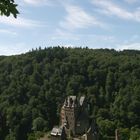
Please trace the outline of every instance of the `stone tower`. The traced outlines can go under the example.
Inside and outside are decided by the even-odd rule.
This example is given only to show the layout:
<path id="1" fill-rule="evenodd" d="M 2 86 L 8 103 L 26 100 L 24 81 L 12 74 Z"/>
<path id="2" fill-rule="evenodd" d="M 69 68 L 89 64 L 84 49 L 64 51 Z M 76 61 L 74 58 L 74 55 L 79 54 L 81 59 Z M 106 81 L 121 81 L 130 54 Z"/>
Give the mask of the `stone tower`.
<path id="1" fill-rule="evenodd" d="M 68 128 L 70 132 L 71 133 L 74 135 L 75 135 L 75 125 L 78 111 L 78 107 L 77 100 L 76 96 L 68 96 L 65 100 L 63 107 L 61 109 L 61 125 L 65 125 L 67 129 Z"/>
<path id="2" fill-rule="evenodd" d="M 61 109 L 60 116 L 60 127 L 55 127 L 52 129 L 51 136 L 54 139 L 52 140 L 57 140 L 59 139 L 64 140 L 67 138 L 78 138 L 82 140 L 98 140 L 98 131 L 97 131 L 95 123 L 91 122 L 89 117 L 88 104 L 88 103 L 85 96 L 82 96 L 78 98 L 75 96 L 68 96 L 65 100 L 63 105 Z"/>

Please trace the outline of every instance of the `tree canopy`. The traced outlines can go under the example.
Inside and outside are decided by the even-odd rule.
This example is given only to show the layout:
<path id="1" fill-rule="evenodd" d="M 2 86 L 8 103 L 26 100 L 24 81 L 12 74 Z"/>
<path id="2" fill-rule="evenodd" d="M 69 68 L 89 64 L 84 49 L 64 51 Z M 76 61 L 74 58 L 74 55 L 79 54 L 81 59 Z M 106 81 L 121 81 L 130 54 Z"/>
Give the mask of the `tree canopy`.
<path id="1" fill-rule="evenodd" d="M 138 140 L 140 136 L 140 62 L 140 51 L 127 50 L 118 52 L 114 50 L 102 49 L 96 50 L 85 48 L 75 48 L 53 47 L 33 50 L 25 54 L 13 56 L 1 56 L 0 59 L 0 140 L 27 140 L 36 139 L 43 133 L 51 130 L 54 125 L 59 124 L 59 115 L 62 104 L 66 96 L 71 95 L 78 95 L 76 96 L 86 95 L 92 109 L 90 113 L 90 118 L 95 120 L 98 126 L 99 134 L 101 140 L 106 140 L 115 135 L 115 129 L 119 129 L 121 140 Z"/>
<path id="2" fill-rule="evenodd" d="M 14 0 L 0 0 L 0 13 L 1 15 L 10 16 L 11 13 L 16 19 L 18 13 L 19 13 L 17 9 L 17 5 Z"/>

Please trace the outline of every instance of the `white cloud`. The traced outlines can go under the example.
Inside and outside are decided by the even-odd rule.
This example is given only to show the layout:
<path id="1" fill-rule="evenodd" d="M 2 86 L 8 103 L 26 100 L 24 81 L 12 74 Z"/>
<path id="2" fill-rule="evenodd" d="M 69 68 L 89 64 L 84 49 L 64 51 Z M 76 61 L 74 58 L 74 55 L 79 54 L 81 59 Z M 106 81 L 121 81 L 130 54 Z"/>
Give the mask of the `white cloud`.
<path id="1" fill-rule="evenodd" d="M 60 25 L 62 28 L 71 29 L 69 30 L 73 29 L 82 28 L 86 28 L 90 26 L 96 25 L 97 26 L 101 26 L 101 23 L 94 17 L 90 15 L 81 8 L 77 6 L 74 6 L 68 5 L 64 7 L 66 8 L 65 9 L 67 13 L 67 17 L 66 15 L 65 20 L 60 22 Z"/>
<path id="2" fill-rule="evenodd" d="M 92 3 L 97 6 L 101 8 L 103 8 L 104 11 L 106 11 L 106 14 L 113 15 L 115 15 L 121 18 L 127 18 L 125 19 L 132 18 L 132 14 L 121 8 L 117 5 L 108 0 L 99 0 L 101 1 L 97 0 L 92 0 Z"/>
<path id="3" fill-rule="evenodd" d="M 6 29 L 0 29 L 0 34 L 4 34 L 13 35 L 17 35 L 17 33 L 13 31 Z"/>
<path id="4" fill-rule="evenodd" d="M 130 4 L 136 3 L 140 0 L 123 0 L 126 2 Z"/>
<path id="5" fill-rule="evenodd" d="M 127 50 L 125 49 L 134 50 L 140 50 L 140 43 L 130 43 L 126 44 L 122 44 L 117 46 L 116 49 L 119 50 Z"/>
<path id="6" fill-rule="evenodd" d="M 52 5 L 52 1 L 48 0 L 24 0 L 25 3 L 36 6 L 48 5 Z"/>
<path id="7" fill-rule="evenodd" d="M 140 36 L 137 34 L 136 34 L 132 36 L 130 40 L 130 41 L 134 41 L 137 42 L 135 41 L 140 40 Z"/>
<path id="8" fill-rule="evenodd" d="M 85 33 L 80 34 L 69 31 L 69 30 L 58 29 L 57 28 L 56 33 L 53 34 L 51 38 L 51 42 L 57 42 L 57 44 L 64 46 L 67 44 L 67 46 L 71 46 L 68 44 L 72 44 L 72 46 L 87 46 L 92 48 L 94 47 L 99 48 L 104 47 L 102 48 L 106 47 L 110 48 L 114 46 L 114 44 L 117 44 L 118 42 L 117 38 L 114 36 L 110 35 L 94 34 L 83 34 Z"/>
<path id="9" fill-rule="evenodd" d="M 140 9 L 138 9 L 134 10 L 136 11 L 130 12 L 127 10 L 112 2 L 108 0 L 92 0 L 92 3 L 93 5 L 98 7 L 100 12 L 103 11 L 101 12 L 107 15 L 114 16 L 116 16 L 122 19 L 131 20 L 140 22 Z"/>
<path id="10" fill-rule="evenodd" d="M 42 0 L 23 0 L 27 3 L 32 4 L 37 4 L 42 3 Z M 44 0 L 43 1 L 44 3 Z"/>
<path id="11" fill-rule="evenodd" d="M 106 35 L 90 34 L 80 34 L 71 32 L 67 30 L 59 29 L 60 28 L 56 29 L 56 32 L 52 35 L 51 39 L 54 40 L 68 40 L 68 41 L 70 40 L 75 41 L 79 41 L 81 42 L 87 40 L 93 42 L 91 43 L 96 43 L 101 41 L 102 39 L 102 42 L 107 42 L 114 43 L 116 42 L 116 38 L 114 36 L 110 35 Z"/>
<path id="12" fill-rule="evenodd" d="M 29 48 L 27 47 L 28 45 L 24 43 L 19 43 L 15 44 L 11 44 L 13 45 L 9 44 L 11 45 L 7 44 L 1 44 L 0 47 L 0 55 L 14 55 L 24 53 L 29 51 Z"/>
<path id="13" fill-rule="evenodd" d="M 52 35 L 51 39 L 54 40 L 59 40 L 57 39 L 66 40 L 79 40 L 79 38 L 77 34 L 70 33 L 65 30 L 59 29 L 60 28 L 56 29 L 55 33 Z"/>
<path id="14" fill-rule="evenodd" d="M 12 17 L 7 17 L 1 16 L 0 19 L 0 23 L 9 25 L 19 27 L 35 27 L 44 26 L 43 23 L 37 21 L 24 18 L 22 18 L 18 17 L 17 19 Z"/>

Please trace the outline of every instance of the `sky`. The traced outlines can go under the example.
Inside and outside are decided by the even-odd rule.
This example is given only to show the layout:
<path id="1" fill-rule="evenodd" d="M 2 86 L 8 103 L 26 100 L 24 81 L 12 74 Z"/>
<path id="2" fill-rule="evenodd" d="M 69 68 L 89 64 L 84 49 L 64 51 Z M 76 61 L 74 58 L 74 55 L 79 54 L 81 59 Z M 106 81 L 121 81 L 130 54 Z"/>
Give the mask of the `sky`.
<path id="1" fill-rule="evenodd" d="M 14 0 L 18 5 L 18 9 L 20 13 L 16 19 L 11 15 L 10 17 L 0 16 L 0 55 L 12 55 L 24 53 L 36 48 L 40 46 L 43 48 L 52 46 L 77 47 L 87 47 L 95 49 L 98 48 L 106 48 L 119 50 L 128 49 L 133 49 L 140 50 L 140 0 Z"/>

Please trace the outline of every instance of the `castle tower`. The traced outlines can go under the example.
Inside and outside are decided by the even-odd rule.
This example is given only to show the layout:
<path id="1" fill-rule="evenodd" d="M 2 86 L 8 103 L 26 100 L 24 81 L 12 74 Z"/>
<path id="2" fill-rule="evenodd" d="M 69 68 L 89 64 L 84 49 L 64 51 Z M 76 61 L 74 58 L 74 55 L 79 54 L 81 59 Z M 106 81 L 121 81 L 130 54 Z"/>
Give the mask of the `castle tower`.
<path id="1" fill-rule="evenodd" d="M 78 111 L 78 107 L 77 100 L 76 96 L 68 96 L 65 101 L 63 107 L 61 109 L 61 125 L 65 125 L 67 129 L 68 128 L 70 132 L 71 133 L 74 135 L 75 133 L 75 124 L 77 116 Z"/>

